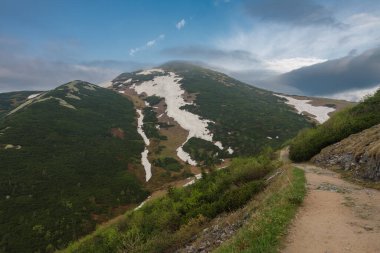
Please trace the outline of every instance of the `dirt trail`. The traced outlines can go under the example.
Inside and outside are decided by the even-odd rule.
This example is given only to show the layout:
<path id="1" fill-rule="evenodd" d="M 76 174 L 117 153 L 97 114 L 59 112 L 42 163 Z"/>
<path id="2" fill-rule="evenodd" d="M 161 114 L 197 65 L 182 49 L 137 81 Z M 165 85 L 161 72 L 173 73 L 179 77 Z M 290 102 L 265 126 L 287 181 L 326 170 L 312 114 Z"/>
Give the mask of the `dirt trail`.
<path id="1" fill-rule="evenodd" d="M 294 166 L 304 169 L 306 174 L 308 192 L 303 205 L 301 206 L 285 239 L 283 253 L 338 253 L 342 252 L 365 253 L 376 253 L 380 252 L 380 192 L 376 190 L 366 188 L 349 183 L 341 179 L 337 173 L 308 164 L 295 164 Z"/>

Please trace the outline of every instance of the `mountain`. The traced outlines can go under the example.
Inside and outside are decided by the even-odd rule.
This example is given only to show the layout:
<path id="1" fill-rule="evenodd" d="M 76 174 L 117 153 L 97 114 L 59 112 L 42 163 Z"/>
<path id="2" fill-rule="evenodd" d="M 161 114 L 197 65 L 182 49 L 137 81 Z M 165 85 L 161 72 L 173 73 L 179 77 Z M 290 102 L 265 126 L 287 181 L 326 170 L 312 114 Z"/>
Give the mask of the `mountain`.
<path id="1" fill-rule="evenodd" d="M 140 154 L 143 149 L 143 140 L 137 132 L 134 105 L 126 98 L 112 91 L 81 81 L 73 81 L 29 100 L 13 110 L 0 121 L 0 190 L 1 194 L 0 205 L 0 231 L 1 237 L 0 252 L 49 252 L 55 248 L 64 247 L 68 241 L 74 240 L 94 229 L 97 222 L 108 219 L 116 213 L 120 213 L 133 203 L 138 203 L 147 197 L 147 192 L 134 171 L 141 171 Z"/>
<path id="2" fill-rule="evenodd" d="M 27 100 L 34 97 L 36 95 L 42 92 L 38 91 L 19 91 L 17 92 L 0 93 L 0 118 L 6 114 L 10 111 L 26 101 Z"/>
<path id="3" fill-rule="evenodd" d="M 165 146 L 163 153 L 175 157 L 176 149 L 183 144 L 183 151 L 188 151 L 191 155 L 191 159 L 206 164 L 215 157 L 219 159 L 242 155 L 251 155 L 260 151 L 263 146 L 279 147 L 283 142 L 296 134 L 301 129 L 312 125 L 301 115 L 296 114 L 280 99 L 271 92 L 242 83 L 223 74 L 183 62 L 172 62 L 161 66 L 157 69 L 122 74 L 112 81 L 112 88 L 131 98 L 136 107 L 157 116 L 157 125 L 161 138 L 157 138 L 155 143 L 150 153 L 157 153 L 157 147 Z M 176 132 L 181 135 L 172 136 L 171 132 Z M 153 154 L 152 160 L 156 159 Z"/>
<path id="4" fill-rule="evenodd" d="M 108 90 L 83 81 L 73 81 L 48 92 L 11 94 L 5 94 L 3 115 L 0 119 L 0 190 L 3 194 L 0 203 L 1 232 L 0 251 L 11 252 L 49 252 L 66 247 L 68 243 L 94 230 L 95 226 L 136 207 L 150 195 L 161 194 L 169 187 L 193 183 L 191 177 L 229 164 L 231 158 L 256 155 L 269 147 L 276 149 L 295 136 L 300 129 L 310 127 L 325 120 L 336 110 L 342 109 L 346 104 L 335 101 L 299 97 L 277 94 L 242 83 L 226 75 L 184 62 L 171 62 L 156 68 L 121 74 L 111 82 Z M 13 105 L 14 97 L 19 97 Z"/>

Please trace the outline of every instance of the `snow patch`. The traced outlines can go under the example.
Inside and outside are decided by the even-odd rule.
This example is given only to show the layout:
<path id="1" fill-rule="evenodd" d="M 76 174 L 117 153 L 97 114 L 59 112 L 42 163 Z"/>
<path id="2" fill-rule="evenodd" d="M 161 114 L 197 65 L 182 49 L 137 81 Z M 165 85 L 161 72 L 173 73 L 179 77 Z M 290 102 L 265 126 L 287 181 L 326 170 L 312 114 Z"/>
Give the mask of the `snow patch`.
<path id="1" fill-rule="evenodd" d="M 135 210 L 137 210 L 144 206 L 144 205 L 151 197 L 152 196 L 148 196 L 148 198 L 142 202 L 141 202 L 139 206 L 134 209 Z"/>
<path id="2" fill-rule="evenodd" d="M 142 164 L 144 167 L 144 168 L 146 175 L 146 182 L 148 182 L 152 176 L 151 169 L 151 165 L 148 159 L 148 154 L 149 152 L 147 148 L 145 147 L 144 151 L 142 152 L 142 156 L 141 160 Z"/>
<path id="3" fill-rule="evenodd" d="M 136 75 L 149 75 L 154 73 L 155 72 L 164 73 L 166 72 L 162 69 L 160 69 L 156 68 L 156 69 L 143 70 L 143 71 L 136 73 Z"/>
<path id="4" fill-rule="evenodd" d="M 234 152 L 234 151 L 230 146 L 227 150 L 227 151 L 229 154 L 233 154 Z"/>
<path id="5" fill-rule="evenodd" d="M 68 98 L 76 99 L 77 100 L 81 100 L 81 98 L 71 93 L 69 93 L 65 96 Z"/>
<path id="6" fill-rule="evenodd" d="M 223 150 L 223 146 L 221 142 L 219 141 L 215 141 L 217 142 L 214 142 L 215 147 L 216 146 L 221 150 Z"/>
<path id="7" fill-rule="evenodd" d="M 314 106 L 310 104 L 311 100 L 300 100 L 287 96 L 277 94 L 273 94 L 278 97 L 284 98 L 287 100 L 286 104 L 294 106 L 298 113 L 302 115 L 302 112 L 307 112 L 315 116 L 316 121 L 317 121 L 321 124 L 328 120 L 329 119 L 329 115 L 328 114 L 336 110 L 333 108 L 328 107 L 324 106 Z"/>
<path id="8" fill-rule="evenodd" d="M 181 160 L 186 162 L 193 166 L 196 166 L 197 164 L 197 162 L 193 160 L 189 154 L 183 150 L 183 145 L 182 145 L 175 151 L 177 151 L 177 155 Z"/>
<path id="9" fill-rule="evenodd" d="M 32 94 L 27 97 L 28 101 L 30 99 L 32 99 L 40 95 L 42 93 L 38 93 L 36 94 Z"/>
<path id="10" fill-rule="evenodd" d="M 141 162 L 144 168 L 146 176 L 146 182 L 147 180 L 148 182 L 152 175 L 151 170 L 151 165 L 148 159 L 148 154 L 149 152 L 147 148 L 145 147 L 144 151 L 141 154 Z M 149 146 L 150 142 L 143 130 L 142 128 L 143 126 L 143 121 L 144 115 L 143 115 L 141 110 L 139 109 L 137 109 L 138 117 L 138 126 L 137 131 L 142 137 L 146 146 Z"/>
<path id="11" fill-rule="evenodd" d="M 18 149 L 16 150 L 21 149 L 21 146 L 20 145 L 6 144 L 8 145 L 5 145 L 4 149 Z"/>
<path id="12" fill-rule="evenodd" d="M 145 93 L 149 96 L 153 96 L 153 95 L 164 98 L 167 105 L 167 109 L 166 112 L 168 116 L 172 118 L 183 128 L 189 132 L 186 141 L 177 150 L 178 157 L 192 165 L 196 165 L 195 161 L 191 159 L 190 155 L 183 150 L 183 146 L 190 138 L 195 137 L 208 141 L 213 142 L 213 134 L 208 130 L 208 125 L 211 121 L 202 119 L 198 116 L 185 110 L 179 109 L 183 106 L 191 104 L 184 100 L 183 95 L 185 92 L 181 87 L 179 82 L 183 79 L 172 72 L 170 72 L 166 75 L 153 77 L 153 80 L 146 81 L 132 88 L 139 94 Z M 154 70 L 150 70 L 150 73 Z"/>
<path id="13" fill-rule="evenodd" d="M 132 82 L 132 78 L 128 79 L 125 81 L 124 80 L 124 84 L 127 84 Z"/>
<path id="14" fill-rule="evenodd" d="M 138 117 L 138 128 L 137 130 L 138 132 L 142 137 L 146 146 L 150 145 L 150 142 L 143 130 L 142 128 L 143 126 L 143 121 L 144 115 L 143 115 L 141 110 L 139 109 L 136 110 L 139 116 Z"/>
<path id="15" fill-rule="evenodd" d="M 194 179 L 183 185 L 183 187 L 186 187 L 195 183 L 195 181 L 201 179 L 202 178 L 202 174 L 198 174 L 196 175 L 195 175 Z"/>

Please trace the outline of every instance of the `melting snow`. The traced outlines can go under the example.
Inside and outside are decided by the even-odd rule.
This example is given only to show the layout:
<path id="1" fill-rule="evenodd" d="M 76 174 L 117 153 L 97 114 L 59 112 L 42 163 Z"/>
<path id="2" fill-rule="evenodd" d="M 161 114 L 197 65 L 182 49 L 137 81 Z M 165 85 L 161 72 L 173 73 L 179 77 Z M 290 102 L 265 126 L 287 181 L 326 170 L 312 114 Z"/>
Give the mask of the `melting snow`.
<path id="1" fill-rule="evenodd" d="M 183 144 L 179 147 L 178 147 L 176 151 L 177 151 L 177 156 L 182 160 L 189 163 L 190 165 L 195 166 L 197 165 L 197 162 L 193 160 L 189 154 L 183 150 Z"/>
<path id="2" fill-rule="evenodd" d="M 139 206 L 134 209 L 135 210 L 137 210 L 141 208 L 151 197 L 152 196 L 148 196 L 148 197 L 145 201 L 141 202 Z"/>
<path id="3" fill-rule="evenodd" d="M 294 106 L 295 108 L 298 112 L 300 114 L 305 111 L 315 116 L 315 118 L 318 122 L 322 124 L 323 123 L 329 119 L 329 115 L 328 114 L 336 110 L 333 108 L 328 107 L 324 106 L 314 106 L 310 104 L 311 100 L 300 100 L 287 96 L 276 94 L 275 95 L 279 97 L 284 98 L 288 101 L 285 103 Z"/>
<path id="4" fill-rule="evenodd" d="M 151 165 L 148 159 L 148 154 L 149 152 L 147 148 L 145 147 L 144 151 L 142 152 L 142 156 L 141 160 L 142 164 L 144 167 L 146 175 L 146 182 L 148 182 L 152 176 L 151 169 Z"/>
<path id="5" fill-rule="evenodd" d="M 149 139 L 147 137 L 144 132 L 142 128 L 143 126 L 143 119 L 144 117 L 141 110 L 139 109 L 136 110 L 139 116 L 138 119 L 138 128 L 137 130 L 138 132 L 142 137 L 146 146 L 148 146 L 150 143 Z"/>
<path id="6" fill-rule="evenodd" d="M 167 115 L 172 118 L 183 128 L 189 131 L 186 141 L 177 150 L 178 157 L 192 165 L 196 165 L 195 161 L 191 159 L 190 155 L 182 149 L 183 146 L 190 138 L 195 137 L 203 139 L 212 142 L 213 137 L 212 133 L 208 129 L 209 120 L 202 120 L 199 116 L 179 108 L 192 103 L 186 103 L 182 96 L 184 93 L 179 82 L 183 79 L 170 71 L 167 75 L 161 76 L 157 76 L 152 80 L 146 81 L 134 87 L 134 90 L 139 94 L 145 93 L 149 96 L 158 96 L 164 98 L 167 105 Z M 149 73 L 153 72 L 158 70 L 148 70 Z"/>
<path id="7" fill-rule="evenodd" d="M 195 183 L 195 181 L 201 179 L 202 178 L 202 174 L 199 174 L 195 175 L 195 178 L 187 183 L 182 186 L 185 187 L 186 187 Z"/>
<path id="8" fill-rule="evenodd" d="M 217 141 L 213 144 L 216 146 L 221 150 L 223 150 L 223 146 L 221 142 L 219 141 Z"/>
<path id="9" fill-rule="evenodd" d="M 19 145 L 18 145 L 9 144 L 5 145 L 4 149 L 21 149 L 21 146 Z"/>
<path id="10" fill-rule="evenodd" d="M 141 162 L 144 167 L 144 168 L 146 175 L 146 182 L 147 180 L 148 182 L 152 175 L 151 170 L 151 165 L 148 159 L 148 154 L 149 152 L 147 148 L 145 147 L 144 151 L 141 153 L 142 159 L 141 157 Z M 137 130 L 138 132 L 142 137 L 146 146 L 148 146 L 150 143 L 149 139 L 147 137 L 144 132 L 142 128 L 143 126 L 143 119 L 144 117 L 141 110 L 139 109 L 137 109 L 138 117 L 138 126 Z"/>
<path id="11" fill-rule="evenodd" d="M 149 75 L 155 73 L 153 72 L 165 73 L 165 71 L 161 69 L 150 69 L 148 70 L 144 70 L 140 72 L 136 73 L 136 75 Z"/>
<path id="12" fill-rule="evenodd" d="M 40 95 L 42 93 L 36 93 L 38 94 L 33 94 L 28 96 L 27 99 L 32 99 Z"/>

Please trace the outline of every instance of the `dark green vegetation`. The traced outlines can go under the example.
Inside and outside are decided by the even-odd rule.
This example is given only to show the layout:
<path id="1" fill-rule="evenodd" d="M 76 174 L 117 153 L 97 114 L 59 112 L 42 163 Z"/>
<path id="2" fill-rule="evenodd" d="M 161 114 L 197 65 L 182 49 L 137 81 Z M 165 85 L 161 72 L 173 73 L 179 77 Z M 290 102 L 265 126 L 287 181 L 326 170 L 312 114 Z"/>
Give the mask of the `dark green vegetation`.
<path id="1" fill-rule="evenodd" d="M 284 141 L 295 136 L 300 129 L 312 126 L 304 117 L 294 112 L 277 97 L 271 92 L 254 87 L 238 81 L 221 73 L 206 69 L 193 65 L 181 62 L 174 62 L 163 65 L 162 68 L 169 71 L 173 71 L 180 76 L 183 77 L 182 86 L 188 93 L 196 94 L 195 105 L 189 105 L 185 108 L 190 111 L 214 122 L 210 127 L 215 136 L 215 140 L 221 141 L 225 147 L 230 147 L 235 151 L 233 156 L 257 154 L 264 147 L 269 145 L 273 148 L 278 148 Z M 272 137 L 271 141 L 267 136 Z M 279 139 L 274 138 L 279 135 Z"/>
<path id="2" fill-rule="evenodd" d="M 164 99 L 157 96 L 149 96 L 144 100 L 148 102 L 150 106 L 154 106 L 160 103 L 160 102 Z"/>
<path id="3" fill-rule="evenodd" d="M 143 130 L 147 137 L 147 138 L 151 139 L 154 138 L 163 140 L 167 139 L 166 136 L 160 135 L 158 129 L 155 127 L 160 125 L 157 118 L 157 114 L 153 109 L 152 107 L 148 106 L 143 109 L 144 118 L 143 119 Z"/>
<path id="4" fill-rule="evenodd" d="M 40 93 L 42 93 L 38 91 L 20 91 L 16 92 L 0 93 L 0 118 L 10 111 L 15 108 L 19 105 L 26 101 L 29 95 Z"/>
<path id="5" fill-rule="evenodd" d="M 171 157 L 162 157 L 164 158 L 159 158 L 154 160 L 153 163 L 154 166 L 160 167 L 170 171 L 177 172 L 179 172 L 183 167 L 177 160 Z"/>
<path id="6" fill-rule="evenodd" d="M 222 151 L 216 146 L 212 143 L 208 141 L 194 137 L 189 139 L 183 147 L 183 150 L 190 154 L 190 156 L 198 162 L 200 162 L 204 165 L 208 166 L 219 163 L 221 161 L 219 157 L 224 157 L 226 156 L 225 152 Z"/>
<path id="7" fill-rule="evenodd" d="M 290 158 L 296 162 L 308 160 L 320 152 L 323 148 L 340 141 L 352 134 L 357 133 L 368 128 L 380 123 L 380 90 L 374 95 L 367 98 L 362 102 L 355 106 L 344 110 L 333 115 L 328 121 L 321 125 L 314 128 L 301 131 L 291 143 L 290 148 Z"/>
<path id="8" fill-rule="evenodd" d="M 130 169 L 133 164 L 140 164 L 140 153 L 144 147 L 143 141 L 137 132 L 133 104 L 126 98 L 114 92 L 79 81 L 75 81 L 49 92 L 37 101 L 2 119 L 0 123 L 0 192 L 0 236 L 0 252 L 51 252 L 58 248 L 66 247 L 69 241 L 75 240 L 93 230 L 97 221 L 102 221 L 114 215 L 114 208 L 140 202 L 148 195 Z M 20 149 L 3 149 L 6 144 L 21 145 Z M 117 129 L 120 134 L 114 134 L 113 129 Z"/>
<path id="9" fill-rule="evenodd" d="M 147 203 L 141 209 L 127 213 L 124 220 L 115 225 L 100 230 L 69 247 L 65 252 L 128 252 L 132 253 L 139 252 L 173 252 L 202 230 L 209 221 L 220 213 L 233 211 L 247 203 L 250 199 L 265 188 L 264 177 L 276 167 L 279 163 L 269 159 L 268 156 L 262 155 L 255 158 L 235 158 L 229 168 L 212 172 L 191 186 L 184 188 L 169 188 L 167 196 Z"/>
<path id="10" fill-rule="evenodd" d="M 274 189 L 269 192 L 263 203 L 260 203 L 254 214 L 243 228 L 230 240 L 226 242 L 213 252 L 220 253 L 240 252 L 253 253 L 272 253 L 279 252 L 279 248 L 281 241 L 281 236 L 283 236 L 290 222 L 295 215 L 298 207 L 302 202 L 306 192 L 304 171 L 294 167 L 289 175 L 282 175 L 282 179 L 278 180 L 277 185 L 274 185 Z"/>

